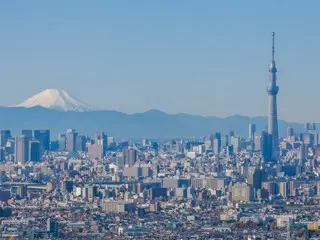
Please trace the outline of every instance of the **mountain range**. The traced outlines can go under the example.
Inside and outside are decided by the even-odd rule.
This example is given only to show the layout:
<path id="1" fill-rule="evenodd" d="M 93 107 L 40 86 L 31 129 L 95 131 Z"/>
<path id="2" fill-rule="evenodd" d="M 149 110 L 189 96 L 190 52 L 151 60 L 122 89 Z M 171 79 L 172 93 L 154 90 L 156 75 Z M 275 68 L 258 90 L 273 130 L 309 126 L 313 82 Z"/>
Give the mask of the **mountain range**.
<path id="1" fill-rule="evenodd" d="M 0 107 L 0 129 L 9 129 L 15 134 L 20 134 L 22 129 L 50 129 L 52 133 L 52 138 L 55 139 L 58 134 L 64 132 L 68 128 L 75 128 L 80 134 L 92 134 L 97 131 L 105 131 L 108 135 L 123 138 L 179 138 L 205 137 L 216 131 L 227 133 L 233 129 L 237 135 L 248 136 L 248 125 L 254 122 L 257 126 L 257 131 L 261 131 L 266 129 L 267 121 L 267 117 L 249 117 L 237 115 L 225 118 L 211 117 L 213 116 L 206 117 L 187 114 L 167 114 L 158 110 L 151 110 L 142 113 L 128 114 L 110 110 L 97 110 L 74 98 L 69 94 L 62 90 L 49 89 L 28 99 L 24 102 L 14 107 Z M 288 123 L 279 119 L 279 132 L 280 136 L 284 136 L 285 132 L 285 128 L 289 126 L 294 128 L 296 132 L 300 132 L 304 130 L 304 125 L 300 123 Z"/>

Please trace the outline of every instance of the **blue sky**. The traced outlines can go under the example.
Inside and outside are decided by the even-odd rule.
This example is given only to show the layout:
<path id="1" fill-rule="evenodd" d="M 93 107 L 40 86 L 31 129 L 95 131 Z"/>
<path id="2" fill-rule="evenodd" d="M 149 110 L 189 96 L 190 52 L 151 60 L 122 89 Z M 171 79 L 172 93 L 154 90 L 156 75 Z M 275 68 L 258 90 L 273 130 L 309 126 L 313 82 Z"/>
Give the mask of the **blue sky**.
<path id="1" fill-rule="evenodd" d="M 320 122 L 320 111 L 316 111 L 320 86 L 320 34 L 319 30 L 320 14 L 320 1 L 316 0 L 303 1 L 287 0 L 282 1 L 272 0 L 268 1 L 246 0 L 238 1 L 190 0 L 167 0 L 161 1 L 139 0 L 87 1 L 75 0 L 35 1 L 31 0 L 23 1 L 0 1 L 0 77 L 1 83 L 0 105 L 9 105 L 16 104 L 38 92 L 48 88 L 61 88 L 87 103 L 103 109 L 113 109 L 125 112 L 140 112 L 155 108 L 170 113 L 182 112 L 201 115 L 228 116 L 236 114 L 255 116 L 267 115 L 267 98 L 266 87 L 268 80 L 268 68 L 271 57 L 271 32 L 276 31 L 276 58 L 278 69 L 278 83 L 280 87 L 278 102 L 279 117 L 284 120 L 297 121 L 313 121 Z"/>

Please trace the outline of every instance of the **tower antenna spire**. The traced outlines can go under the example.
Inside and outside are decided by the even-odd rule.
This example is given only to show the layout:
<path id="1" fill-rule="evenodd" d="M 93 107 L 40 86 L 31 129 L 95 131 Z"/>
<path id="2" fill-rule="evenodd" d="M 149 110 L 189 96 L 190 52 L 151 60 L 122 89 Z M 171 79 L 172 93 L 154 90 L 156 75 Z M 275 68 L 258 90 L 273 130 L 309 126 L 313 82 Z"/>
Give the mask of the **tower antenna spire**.
<path id="1" fill-rule="evenodd" d="M 268 125 L 268 133 L 271 137 L 271 146 L 268 158 L 272 161 L 277 161 L 279 158 L 280 149 L 279 148 L 278 126 L 277 109 L 277 96 L 279 89 L 279 88 L 276 83 L 276 74 L 277 72 L 274 55 L 275 55 L 275 32 L 272 32 L 272 61 L 270 65 L 269 72 L 269 84 L 267 88 L 267 90 L 269 97 L 269 102 Z"/>
<path id="2" fill-rule="evenodd" d="M 272 32 L 272 61 L 274 62 L 275 48 L 275 32 Z"/>

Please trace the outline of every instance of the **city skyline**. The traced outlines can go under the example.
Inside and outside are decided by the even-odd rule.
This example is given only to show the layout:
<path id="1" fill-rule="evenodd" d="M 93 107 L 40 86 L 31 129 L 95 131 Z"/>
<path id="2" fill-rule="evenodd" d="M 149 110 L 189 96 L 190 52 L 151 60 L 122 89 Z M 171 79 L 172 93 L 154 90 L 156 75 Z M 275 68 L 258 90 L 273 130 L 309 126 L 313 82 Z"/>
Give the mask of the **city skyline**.
<path id="1" fill-rule="evenodd" d="M 196 4 L 188 1 L 183 4 L 173 3 L 151 3 L 139 4 L 103 3 L 95 5 L 77 1 L 77 8 L 73 8 L 75 2 L 62 3 L 58 1 L 54 4 L 36 2 L 32 4 L 22 3 L 24 11 L 20 11 L 16 4 L 2 2 L 0 6 L 3 37 L 0 41 L 2 49 L 0 56 L 0 77 L 5 83 L 0 100 L 0 105 L 4 106 L 16 104 L 46 88 L 61 88 L 71 93 L 89 104 L 102 109 L 116 110 L 128 113 L 143 112 L 149 109 L 158 109 L 167 113 L 186 113 L 207 116 L 223 117 L 240 114 L 246 116 L 266 116 L 267 109 L 264 88 L 267 84 L 267 68 L 269 60 L 269 34 L 273 31 L 278 32 L 277 45 L 279 49 L 277 60 L 280 66 L 279 75 L 282 92 L 278 103 L 280 110 L 279 119 L 298 122 L 320 122 L 320 115 L 309 106 L 310 102 L 316 101 L 317 91 L 319 87 L 317 70 L 319 50 L 317 46 L 319 36 L 314 30 L 319 18 L 316 12 L 318 2 L 313 0 L 304 5 L 297 1 L 291 1 L 292 6 L 288 11 L 287 4 L 276 2 L 276 9 L 273 4 L 250 1 L 243 3 L 214 3 L 206 2 Z M 299 98 L 301 89 L 308 92 L 309 98 Z M 273 18 L 268 17 L 272 8 Z M 286 10 L 286 18 L 281 17 Z"/>
<path id="2" fill-rule="evenodd" d="M 247 134 L 243 136 L 235 135 L 234 130 L 226 134 L 215 132 L 208 137 L 195 139 L 158 140 L 145 138 L 128 140 L 116 138 L 108 133 L 99 131 L 90 135 L 81 135 L 75 128 L 67 129 L 59 135 L 57 140 L 52 140 L 51 130 L 25 129 L 21 130 L 22 136 L 16 137 L 8 130 L 0 130 L 0 203 L 1 231 L 0 236 L 4 239 L 70 239 L 79 238 L 110 239 L 212 239 L 216 238 L 225 239 L 229 237 L 237 239 L 292 239 L 297 236 L 301 239 L 316 239 L 320 238 L 319 223 L 319 216 L 313 213 L 319 209 L 320 185 L 320 156 L 319 131 L 314 123 L 306 123 L 305 128 L 302 132 L 292 128 L 287 129 L 286 138 L 280 140 L 279 158 L 275 160 L 272 156 L 272 144 L 268 132 L 258 133 L 255 124 L 249 124 Z M 210 226 L 209 221 L 215 221 Z"/>
<path id="3" fill-rule="evenodd" d="M 0 79 L 2 83 L 0 101 L 0 239 L 85 239 L 110 240 L 135 239 L 139 240 L 252 239 L 269 240 L 320 239 L 320 129 L 320 113 L 314 110 L 320 84 L 317 71 L 320 61 L 319 34 L 315 30 L 320 20 L 320 2 L 313 0 L 303 3 L 295 0 L 262 2 L 254 0 L 240 1 L 185 0 L 165 1 L 86 1 L 82 0 L 26 1 L 0 1 Z"/>

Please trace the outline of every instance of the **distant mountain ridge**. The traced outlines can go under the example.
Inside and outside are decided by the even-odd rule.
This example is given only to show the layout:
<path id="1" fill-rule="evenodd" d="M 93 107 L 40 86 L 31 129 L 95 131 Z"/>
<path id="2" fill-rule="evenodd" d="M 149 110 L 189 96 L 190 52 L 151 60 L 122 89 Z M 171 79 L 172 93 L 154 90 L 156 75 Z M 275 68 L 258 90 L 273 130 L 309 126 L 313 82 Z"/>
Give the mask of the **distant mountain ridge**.
<path id="1" fill-rule="evenodd" d="M 11 129 L 15 135 L 20 134 L 22 129 L 50 129 L 52 133 L 52 139 L 56 139 L 57 135 L 64 132 L 68 128 L 75 128 L 80 134 L 93 134 L 97 131 L 105 131 L 108 135 L 123 138 L 180 138 L 207 137 L 213 132 L 218 131 L 227 134 L 230 130 L 234 130 L 236 134 L 247 137 L 248 133 L 248 125 L 254 122 L 257 126 L 257 131 L 265 130 L 267 125 L 267 117 L 249 117 L 236 115 L 225 118 L 220 118 L 211 116 L 205 117 L 195 115 L 183 114 L 168 114 L 158 110 L 152 110 L 142 113 L 128 114 L 110 110 L 90 111 L 79 112 L 73 111 L 59 111 L 38 106 L 29 108 L 19 107 L 4 107 L 0 108 L 0 129 Z M 289 123 L 279 119 L 279 132 L 280 136 L 285 136 L 285 128 L 289 126 L 294 128 L 296 132 L 302 132 L 304 128 L 304 124 L 298 123 Z"/>

